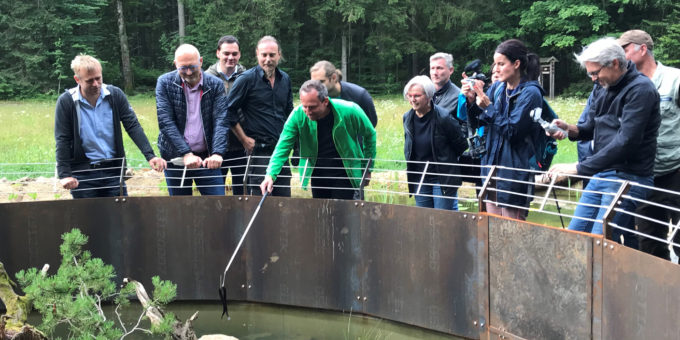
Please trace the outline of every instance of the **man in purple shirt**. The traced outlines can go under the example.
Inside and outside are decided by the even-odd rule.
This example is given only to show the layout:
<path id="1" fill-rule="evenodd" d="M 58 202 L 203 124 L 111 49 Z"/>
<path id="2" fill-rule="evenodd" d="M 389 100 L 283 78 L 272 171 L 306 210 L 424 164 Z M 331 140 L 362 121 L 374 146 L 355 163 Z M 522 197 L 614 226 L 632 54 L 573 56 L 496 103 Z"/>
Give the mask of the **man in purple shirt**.
<path id="1" fill-rule="evenodd" d="M 220 78 L 201 72 L 202 59 L 198 50 L 193 45 L 185 44 L 176 49 L 174 63 L 177 69 L 159 77 L 156 88 L 157 111 L 159 127 L 158 147 L 164 160 L 181 159 L 182 166 L 169 162 L 165 174 L 169 195 L 192 195 L 192 183 L 194 183 L 202 195 L 225 195 L 225 190 L 220 167 L 223 161 L 222 156 L 227 151 L 227 140 L 228 126 L 226 118 L 226 93 Z"/>

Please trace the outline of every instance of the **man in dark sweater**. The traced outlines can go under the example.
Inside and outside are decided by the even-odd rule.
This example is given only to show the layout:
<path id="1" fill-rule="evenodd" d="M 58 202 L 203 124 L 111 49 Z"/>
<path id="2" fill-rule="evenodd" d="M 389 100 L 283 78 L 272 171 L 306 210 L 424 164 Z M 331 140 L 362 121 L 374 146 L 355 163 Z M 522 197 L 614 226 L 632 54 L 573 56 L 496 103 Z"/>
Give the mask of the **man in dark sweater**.
<path id="1" fill-rule="evenodd" d="M 223 81 L 227 96 L 236 79 L 247 69 L 239 63 L 241 55 L 239 42 L 235 36 L 227 35 L 220 38 L 218 42 L 216 54 L 218 61 L 207 69 L 205 72 L 219 78 Z M 231 171 L 232 194 L 236 195 L 242 195 L 244 191 L 243 182 L 243 176 L 247 162 L 247 155 L 243 146 L 232 131 L 230 129 L 228 140 L 228 148 L 227 152 L 224 156 L 224 161 L 220 170 L 226 182 L 227 173 Z M 238 121 L 242 121 L 242 115 L 240 110 Z"/>
<path id="2" fill-rule="evenodd" d="M 91 56 L 81 54 L 75 57 L 71 64 L 77 86 L 66 91 L 58 99 L 55 114 L 55 130 L 57 171 L 63 188 L 70 189 L 73 198 L 108 197 L 128 194 L 122 178 L 125 164 L 124 160 L 125 154 L 121 129 L 121 122 L 130 137 L 135 143 L 154 170 L 163 171 L 167 165 L 164 160 L 156 156 L 124 93 L 117 87 L 103 83 L 101 63 Z"/>
<path id="3" fill-rule="evenodd" d="M 594 177 L 587 185 L 568 229 L 603 234 L 602 223 L 592 220 L 601 220 L 621 186 L 621 181 L 625 180 L 649 186 L 653 185 L 653 172 L 658 130 L 660 125 L 659 94 L 651 80 L 637 71 L 634 64 L 626 60 L 625 52 L 614 38 L 604 38 L 589 44 L 577 58 L 589 77 L 596 83 L 592 93 L 587 117 L 584 123 L 572 125 L 558 119 L 554 121 L 559 127 L 567 131 L 566 135 L 561 132 L 553 133 L 553 137 L 562 139 L 568 137 L 572 140 L 593 140 L 593 154 L 581 162 L 575 164 L 558 164 L 551 168 L 550 173 L 575 174 Z M 628 213 L 618 212 L 612 222 L 619 227 L 612 230 L 612 239 L 618 242 L 624 237 L 623 244 L 637 249 L 637 238 L 631 233 L 619 228 L 634 229 L 634 217 Z M 634 184 L 628 194 L 637 199 L 644 199 L 649 190 Z M 628 199 L 624 199 L 619 207 L 628 212 L 634 212 L 640 202 Z"/>

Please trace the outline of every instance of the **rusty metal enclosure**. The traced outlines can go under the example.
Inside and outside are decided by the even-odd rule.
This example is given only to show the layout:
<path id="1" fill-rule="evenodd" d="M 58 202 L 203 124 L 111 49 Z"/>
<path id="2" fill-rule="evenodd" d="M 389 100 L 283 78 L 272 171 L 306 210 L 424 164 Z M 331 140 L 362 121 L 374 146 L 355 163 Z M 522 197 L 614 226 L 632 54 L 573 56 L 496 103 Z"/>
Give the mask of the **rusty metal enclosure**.
<path id="1" fill-rule="evenodd" d="M 680 327 L 674 322 L 680 310 L 680 296 L 673 294 L 680 285 L 680 271 L 676 265 L 616 244 L 612 245 L 598 237 L 484 215 L 364 202 L 270 197 L 266 201 L 227 276 L 228 299 L 362 313 L 473 339 L 501 338 L 512 339 L 679 339 Z M 177 283 L 179 300 L 218 300 L 219 279 L 260 198 L 230 197 L 129 197 L 0 204 L 0 258 L 10 274 L 27 267 L 58 266 L 60 235 L 77 226 L 90 238 L 88 247 L 94 255 L 113 265 L 119 277 L 132 277 L 148 285 L 153 274 Z"/>

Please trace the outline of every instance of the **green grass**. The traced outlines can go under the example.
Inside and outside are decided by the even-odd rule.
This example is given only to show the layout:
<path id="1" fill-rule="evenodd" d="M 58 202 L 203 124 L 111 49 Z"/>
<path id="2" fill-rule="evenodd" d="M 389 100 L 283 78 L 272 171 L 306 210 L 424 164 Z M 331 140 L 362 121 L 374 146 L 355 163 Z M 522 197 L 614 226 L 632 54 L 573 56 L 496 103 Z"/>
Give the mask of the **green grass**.
<path id="1" fill-rule="evenodd" d="M 560 118 L 571 124 L 575 124 L 580 116 L 586 104 L 586 99 L 572 98 L 557 98 L 554 100 L 549 102 L 550 105 Z M 564 163 L 572 163 L 577 161 L 577 156 L 576 143 L 572 142 L 567 139 L 558 142 L 558 152 L 553 160 L 553 164 Z"/>
<path id="2" fill-rule="evenodd" d="M 51 176 L 54 172 L 54 151 L 55 145 L 53 133 L 55 100 L 45 101 L 8 101 L 0 102 L 0 121 L 4 127 L 0 137 L 0 164 L 0 177 L 15 178 L 31 175 Z M 410 107 L 400 94 L 374 97 L 379 120 L 377 128 L 377 158 L 383 160 L 403 160 L 403 139 L 402 116 Z M 130 102 L 138 116 L 139 120 L 155 150 L 158 130 L 154 97 L 146 95 L 129 97 Z M 585 99 L 557 98 L 550 103 L 561 118 L 573 123 L 577 120 L 585 104 Z M 554 163 L 576 162 L 576 144 L 566 140 L 560 142 Z M 124 133 L 124 143 L 127 155 L 133 167 L 144 167 L 148 165 L 142 155 L 128 136 Z M 381 169 L 404 169 L 403 163 L 382 162 L 375 165 Z M 7 163 L 19 163 L 20 165 L 8 166 Z M 49 163 L 43 165 L 28 163 Z"/>

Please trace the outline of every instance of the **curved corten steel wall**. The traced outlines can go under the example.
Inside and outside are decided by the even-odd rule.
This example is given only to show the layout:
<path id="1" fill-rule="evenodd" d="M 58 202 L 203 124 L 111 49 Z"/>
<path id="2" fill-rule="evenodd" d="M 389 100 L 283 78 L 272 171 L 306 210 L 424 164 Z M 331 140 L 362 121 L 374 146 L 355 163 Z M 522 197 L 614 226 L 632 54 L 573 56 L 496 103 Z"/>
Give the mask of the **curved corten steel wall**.
<path id="1" fill-rule="evenodd" d="M 470 338 L 586 339 L 633 338 L 677 338 L 680 273 L 675 265 L 617 245 L 613 247 L 597 237 L 481 215 L 363 202 L 280 198 L 270 197 L 266 201 L 226 279 L 229 299 L 358 312 Z M 152 274 L 177 282 L 179 300 L 218 300 L 219 278 L 260 198 L 254 197 L 131 197 L 124 199 L 104 199 L 0 204 L 0 258 L 10 273 L 47 263 L 58 266 L 60 234 L 77 226 L 90 237 L 89 248 L 94 255 L 115 266 L 119 277 L 132 277 L 149 285 Z"/>

